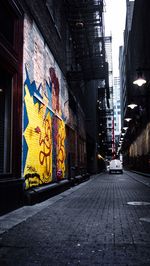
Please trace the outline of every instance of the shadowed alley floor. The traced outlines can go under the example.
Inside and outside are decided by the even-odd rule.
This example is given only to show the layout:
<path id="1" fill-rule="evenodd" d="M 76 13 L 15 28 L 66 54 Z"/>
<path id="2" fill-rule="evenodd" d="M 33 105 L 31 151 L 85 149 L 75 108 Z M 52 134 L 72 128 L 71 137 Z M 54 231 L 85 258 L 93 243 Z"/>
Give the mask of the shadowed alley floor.
<path id="1" fill-rule="evenodd" d="M 31 265 L 48 265 L 53 266 L 62 265 L 101 265 L 114 265 L 129 266 L 140 265 L 150 265 L 150 179 L 130 172 L 124 172 L 124 174 L 110 175 L 106 173 L 94 176 L 88 181 L 72 188 L 42 203 L 31 206 L 27 206 L 6 215 L 0 217 L 0 265 L 30 266 Z"/>

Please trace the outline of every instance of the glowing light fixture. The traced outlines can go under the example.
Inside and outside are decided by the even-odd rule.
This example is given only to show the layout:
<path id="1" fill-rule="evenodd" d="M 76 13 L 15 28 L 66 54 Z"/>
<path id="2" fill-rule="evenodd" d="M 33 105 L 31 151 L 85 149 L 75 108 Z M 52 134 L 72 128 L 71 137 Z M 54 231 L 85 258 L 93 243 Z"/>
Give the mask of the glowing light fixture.
<path id="1" fill-rule="evenodd" d="M 136 80 L 133 81 L 133 84 L 140 86 L 144 85 L 146 82 L 145 78 L 144 78 L 141 70 L 137 70 L 137 76 Z"/>
<path id="2" fill-rule="evenodd" d="M 98 159 L 101 159 L 105 161 L 105 158 L 99 154 L 97 155 Z"/>
<path id="3" fill-rule="evenodd" d="M 123 127 L 123 131 L 124 129 L 125 131 L 129 128 L 127 127 Z"/>
<path id="4" fill-rule="evenodd" d="M 137 79 L 132 83 L 139 86 L 140 86 L 144 85 L 146 82 L 147 81 L 143 78 L 139 78 Z"/>
<path id="5" fill-rule="evenodd" d="M 124 136 L 125 134 L 125 132 L 123 132 L 122 131 L 121 136 Z"/>
<path id="6" fill-rule="evenodd" d="M 84 24 L 82 21 L 77 21 L 75 25 L 77 26 L 75 27 L 82 28 L 83 28 Z"/>
<path id="7" fill-rule="evenodd" d="M 128 122 L 132 120 L 132 118 L 126 118 L 124 119 Z"/>
<path id="8" fill-rule="evenodd" d="M 138 106 L 137 105 L 137 104 L 132 103 L 128 105 L 129 108 L 133 109 Z"/>

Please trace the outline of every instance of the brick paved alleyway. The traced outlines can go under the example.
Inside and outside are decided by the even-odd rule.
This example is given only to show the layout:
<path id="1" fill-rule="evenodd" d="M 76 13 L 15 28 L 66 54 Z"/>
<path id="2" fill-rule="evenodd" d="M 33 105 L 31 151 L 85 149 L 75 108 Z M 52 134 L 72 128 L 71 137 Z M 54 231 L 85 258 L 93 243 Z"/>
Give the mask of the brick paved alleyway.
<path id="1" fill-rule="evenodd" d="M 24 208 L 0 218 L 0 228 L 1 232 L 0 239 L 0 265 L 31 266 L 38 265 L 47 266 L 82 265 L 86 266 L 99 265 L 119 265 L 123 266 L 146 265 L 150 265 L 150 222 L 150 205 L 129 205 L 128 202 L 143 202 L 150 203 L 150 187 L 140 182 L 144 182 L 144 177 L 125 172 L 123 175 L 113 175 L 103 174 L 92 177 L 89 181 L 66 191 L 62 194 L 48 200 L 41 205 L 31 206 Z M 20 212 L 22 219 L 17 221 L 15 226 L 12 225 L 16 218 Z"/>

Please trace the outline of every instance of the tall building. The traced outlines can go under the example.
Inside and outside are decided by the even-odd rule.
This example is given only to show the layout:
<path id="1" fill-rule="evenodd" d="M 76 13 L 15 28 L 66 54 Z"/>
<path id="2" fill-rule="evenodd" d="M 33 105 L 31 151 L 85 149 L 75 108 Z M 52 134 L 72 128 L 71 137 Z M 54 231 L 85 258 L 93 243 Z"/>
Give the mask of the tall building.
<path id="1" fill-rule="evenodd" d="M 124 35 L 124 46 L 121 46 L 119 52 L 119 65 L 120 83 L 120 90 L 121 108 L 121 116 L 122 126 L 123 128 L 124 120 L 124 114 L 126 113 L 127 107 L 127 89 L 126 70 L 126 63 L 128 44 L 131 28 L 132 24 L 132 20 L 134 7 L 134 1 L 131 1 L 127 0 L 126 3 L 126 21 Z"/>
<path id="2" fill-rule="evenodd" d="M 150 103 L 149 85 L 150 77 L 150 37 L 150 26 L 149 28 L 150 20 L 149 14 L 150 10 L 150 2 L 147 0 L 143 1 L 139 0 L 133 1 L 127 1 L 128 12 L 127 13 L 126 24 L 123 53 L 121 53 L 120 68 L 121 76 L 123 107 L 123 128 L 126 127 L 127 131 L 124 131 L 124 136 L 122 146 L 122 150 L 124 158 L 124 161 L 128 168 L 136 171 L 141 172 L 149 173 L 150 169 L 150 107 L 149 109 Z M 139 77 L 141 77 L 142 73 L 145 77 L 146 83 L 140 86 L 136 83 L 132 83 Z M 126 121 L 127 118 L 131 118 L 129 122 Z"/>
<path id="3" fill-rule="evenodd" d="M 129 41 L 132 24 L 132 20 L 134 8 L 134 1 L 131 1 L 127 0 L 126 3 L 126 21 L 124 35 L 124 45 L 119 48 L 119 65 L 120 83 L 120 92 L 121 110 L 121 128 L 123 131 L 123 126 L 128 127 L 128 123 L 129 122 L 125 121 L 125 117 L 128 117 L 127 112 L 128 106 L 127 108 L 128 100 L 128 93 L 127 86 L 128 88 L 127 79 L 127 66 L 126 68 L 127 62 L 127 58 Z M 123 134 L 125 133 L 127 132 L 123 132 Z"/>
<path id="4" fill-rule="evenodd" d="M 117 145 L 121 131 L 121 108 L 120 91 L 120 78 L 118 77 L 114 77 L 113 92 L 113 97 L 114 119 L 114 127 L 115 141 L 116 145 Z"/>
<path id="5" fill-rule="evenodd" d="M 106 60 L 108 64 L 108 79 L 109 95 L 108 104 L 106 108 L 106 115 L 107 133 L 107 139 L 108 151 L 107 158 L 110 159 L 114 156 L 115 150 L 115 145 L 114 140 L 115 142 L 114 135 L 114 121 L 113 102 L 113 75 L 112 56 L 112 37 L 110 36 L 105 36 L 105 46 L 106 56 Z"/>

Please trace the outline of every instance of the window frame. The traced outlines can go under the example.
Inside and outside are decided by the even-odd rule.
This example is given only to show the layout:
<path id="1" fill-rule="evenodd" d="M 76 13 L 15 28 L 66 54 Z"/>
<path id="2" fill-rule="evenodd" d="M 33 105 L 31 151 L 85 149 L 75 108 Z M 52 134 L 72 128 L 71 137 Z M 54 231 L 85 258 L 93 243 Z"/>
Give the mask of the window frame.
<path id="1" fill-rule="evenodd" d="M 23 53 L 23 12 L 21 8 L 15 0 L 11 1 L 7 0 L 1 0 L 1 3 L 7 5 L 8 10 L 14 14 L 14 37 L 13 44 L 9 43 L 4 36 L 0 35 L 0 67 L 9 73 L 12 77 L 12 135 L 12 159 L 11 163 L 12 169 L 11 173 L 6 173 L 8 174 L 2 173 L 0 175 L 0 179 L 13 178 L 21 178 L 21 162 L 22 140 L 22 77 L 23 73 L 22 69 Z"/>

